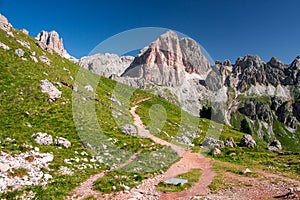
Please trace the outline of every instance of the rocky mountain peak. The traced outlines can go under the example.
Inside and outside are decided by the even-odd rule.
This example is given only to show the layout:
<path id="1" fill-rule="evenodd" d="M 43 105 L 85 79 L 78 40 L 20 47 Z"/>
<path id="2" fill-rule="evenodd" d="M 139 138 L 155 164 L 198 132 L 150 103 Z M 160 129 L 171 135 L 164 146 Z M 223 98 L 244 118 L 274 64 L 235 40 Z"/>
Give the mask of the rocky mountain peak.
<path id="1" fill-rule="evenodd" d="M 183 63 L 185 67 L 185 70 L 189 73 L 205 74 L 209 69 L 210 68 L 210 64 L 209 62 L 203 54 L 202 54 L 200 46 L 197 43 L 197 42 L 190 38 L 184 38 L 180 39 L 180 46 L 182 51 L 182 55 Z"/>
<path id="2" fill-rule="evenodd" d="M 272 67 L 275 68 L 277 68 L 283 70 L 284 69 L 286 65 L 281 62 L 281 61 L 274 57 L 271 58 L 271 59 L 267 64 Z"/>
<path id="3" fill-rule="evenodd" d="M 10 29 L 12 26 L 9 22 L 8 20 L 4 15 L 0 14 L 0 29 L 1 29 L 7 32 L 11 30 Z"/>
<path id="4" fill-rule="evenodd" d="M 242 58 L 241 57 L 237 59 L 236 64 L 235 62 L 235 67 L 236 69 L 240 69 L 242 70 L 247 68 L 251 68 L 258 69 L 262 67 L 263 66 L 263 62 L 259 56 L 255 55 L 248 55 Z"/>
<path id="5" fill-rule="evenodd" d="M 0 14 L 0 23 L 5 24 L 9 24 L 8 20 L 4 15 Z"/>
<path id="6" fill-rule="evenodd" d="M 56 31 L 46 32 L 48 31 L 43 31 L 39 33 L 36 38 L 37 40 L 45 45 L 46 45 L 46 49 L 51 52 L 52 50 L 59 54 L 60 56 L 64 57 L 69 58 L 70 56 L 64 48 L 63 42 L 62 38 L 60 38 L 58 33 Z"/>
<path id="7" fill-rule="evenodd" d="M 120 76 L 129 66 L 132 62 L 134 58 L 135 57 L 129 56 L 121 56 L 121 57 L 115 54 L 112 54 L 107 53 L 103 54 L 97 54 L 89 56 L 84 57 L 79 60 L 78 64 L 82 67 L 102 76 L 109 77 L 111 77 L 111 75 L 116 75 Z"/>
<path id="8" fill-rule="evenodd" d="M 185 74 L 186 72 L 190 73 L 207 74 L 207 71 L 211 68 L 209 62 L 201 52 L 199 45 L 193 40 L 189 38 L 185 38 L 179 39 L 177 34 L 173 31 L 168 31 L 161 35 L 158 39 L 153 42 L 146 48 L 144 48 L 122 75 L 124 77 L 143 78 L 146 80 L 159 85 L 176 86 L 181 85 L 185 78 Z"/>
<path id="9" fill-rule="evenodd" d="M 295 70 L 300 69 L 300 56 L 297 56 L 293 62 L 291 64 L 289 68 Z"/>

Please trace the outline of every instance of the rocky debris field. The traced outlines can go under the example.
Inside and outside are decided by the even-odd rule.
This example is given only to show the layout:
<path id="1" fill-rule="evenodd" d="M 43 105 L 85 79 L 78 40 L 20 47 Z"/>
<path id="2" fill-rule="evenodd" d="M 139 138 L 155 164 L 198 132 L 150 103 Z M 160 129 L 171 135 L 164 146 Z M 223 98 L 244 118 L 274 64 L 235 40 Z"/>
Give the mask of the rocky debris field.
<path id="1" fill-rule="evenodd" d="M 40 153 L 38 147 L 31 150 L 20 154 L 16 154 L 12 155 L 11 153 L 0 152 L 0 192 L 7 192 L 15 190 L 20 189 L 25 186 L 36 186 L 40 185 L 45 186 L 52 178 L 51 171 L 48 166 L 52 162 L 54 158 L 53 154 L 49 153 Z"/>

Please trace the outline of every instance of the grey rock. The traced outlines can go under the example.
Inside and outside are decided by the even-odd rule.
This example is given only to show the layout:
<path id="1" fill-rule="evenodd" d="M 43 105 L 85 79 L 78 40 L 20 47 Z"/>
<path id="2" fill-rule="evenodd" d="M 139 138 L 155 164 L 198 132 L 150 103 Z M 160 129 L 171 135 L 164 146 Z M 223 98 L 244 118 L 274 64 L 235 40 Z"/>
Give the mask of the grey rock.
<path id="1" fill-rule="evenodd" d="M 10 168 L 11 167 L 7 164 L 0 163 L 0 172 L 3 173 L 7 172 Z"/>
<path id="2" fill-rule="evenodd" d="M 7 32 L 8 33 L 12 33 L 10 32 L 9 32 L 12 27 L 12 26 L 9 22 L 8 20 L 4 15 L 0 14 L 0 29 L 1 29 Z"/>
<path id="3" fill-rule="evenodd" d="M 22 33 L 26 34 L 24 35 L 29 35 L 29 31 L 28 30 L 23 28 L 21 31 L 22 31 Z"/>
<path id="4" fill-rule="evenodd" d="M 3 24 L 9 24 L 8 20 L 4 15 L 0 14 L 0 23 Z"/>
<path id="5" fill-rule="evenodd" d="M 30 44 L 31 43 L 27 42 L 20 40 L 16 40 L 18 43 L 27 48 L 30 49 Z"/>
<path id="6" fill-rule="evenodd" d="M 61 166 L 58 171 L 60 174 L 65 175 L 70 175 L 70 176 L 74 174 L 75 173 L 68 168 L 69 167 Z"/>
<path id="7" fill-rule="evenodd" d="M 113 103 L 115 103 L 120 106 L 123 104 L 117 99 L 115 95 L 112 95 L 110 99 Z"/>
<path id="8" fill-rule="evenodd" d="M 127 134 L 128 135 L 136 135 L 137 133 L 136 127 L 130 124 L 125 124 L 127 125 L 122 126 L 122 128 L 121 128 L 123 133 Z"/>
<path id="9" fill-rule="evenodd" d="M 84 57 L 79 60 L 79 65 L 84 68 L 89 70 L 97 74 L 102 76 L 109 77 L 113 75 L 117 75 L 120 76 L 130 65 L 134 59 L 134 57 L 130 56 L 119 56 L 115 54 L 111 54 L 107 53 L 105 54 L 97 54 L 89 56 Z"/>
<path id="10" fill-rule="evenodd" d="M 275 140 L 268 145 L 268 150 L 275 152 L 282 150 L 282 146 L 279 140 Z"/>
<path id="11" fill-rule="evenodd" d="M 210 68 L 210 64 L 206 57 L 203 54 L 200 47 L 197 43 L 197 42 L 190 38 L 183 38 L 181 39 L 180 40 L 180 47 L 182 52 L 182 56 L 183 64 L 185 67 L 185 71 L 189 73 L 206 74 L 207 72 Z"/>
<path id="12" fill-rule="evenodd" d="M 231 67 L 232 65 L 230 60 L 226 60 L 223 62 L 223 66 L 226 66 Z"/>
<path id="13" fill-rule="evenodd" d="M 211 150 L 210 154 L 213 155 L 218 155 L 222 154 L 221 150 L 218 148 L 215 147 Z"/>
<path id="14" fill-rule="evenodd" d="M 88 91 L 93 92 L 94 90 L 92 86 L 90 85 L 85 85 L 84 88 Z"/>
<path id="15" fill-rule="evenodd" d="M 40 132 L 33 134 L 31 137 L 35 139 L 36 143 L 40 144 L 41 145 L 49 145 L 53 144 L 53 140 L 51 135 L 46 134 L 48 133 L 43 133 Z"/>
<path id="16" fill-rule="evenodd" d="M 226 146 L 232 148 L 236 147 L 237 146 L 234 140 L 234 138 L 230 137 L 226 140 L 225 145 Z"/>
<path id="17" fill-rule="evenodd" d="M 165 179 L 164 183 L 174 185 L 183 185 L 189 182 L 187 181 L 189 180 L 178 178 L 171 178 L 166 180 Z"/>
<path id="18" fill-rule="evenodd" d="M 50 179 L 51 175 L 46 173 L 44 174 L 48 169 L 49 163 L 53 161 L 53 154 L 47 153 L 41 153 L 34 151 L 27 151 L 29 152 L 24 152 L 20 154 L 10 154 L 1 152 L 0 161 L 1 165 L 5 165 L 9 166 L 9 170 L 5 169 L 0 171 L 1 176 L 0 183 L 0 191 L 1 193 L 9 191 L 13 191 L 17 189 L 19 190 L 27 186 L 31 186 L 46 185 Z M 27 175 L 26 175 L 21 178 L 17 176 L 12 176 L 8 173 L 12 173 L 16 169 L 20 169 L 18 168 L 22 168 L 27 171 Z M 34 160 L 28 160 L 28 157 L 30 157 Z"/>
<path id="19" fill-rule="evenodd" d="M 258 84 L 267 86 L 270 85 L 276 85 L 281 84 L 285 77 L 283 69 L 284 68 L 280 63 L 273 59 L 267 64 L 266 64 L 257 56 L 248 55 L 243 58 L 238 58 L 232 70 L 232 74 L 227 78 L 226 85 L 235 88 L 241 92 L 247 91 L 250 87 Z"/>
<path id="20" fill-rule="evenodd" d="M 3 43 L 1 41 L 0 43 L 0 47 L 4 49 L 5 50 L 10 50 L 10 47 L 9 47 Z"/>
<path id="21" fill-rule="evenodd" d="M 169 31 L 163 34 L 155 41 L 142 51 L 134 60 L 131 64 L 125 71 L 122 75 L 123 77 L 142 78 L 155 84 L 162 85 L 173 86 L 177 86 L 182 84 L 184 80 L 185 66 L 183 62 L 183 58 L 182 51 L 180 45 L 180 41 L 176 33 L 172 31 Z M 197 68 L 189 67 L 193 65 L 186 64 L 189 62 L 185 61 L 186 65 L 188 66 L 188 70 L 194 70 Z M 190 55 L 189 56 L 187 52 L 186 57 L 187 59 Z"/>
<path id="22" fill-rule="evenodd" d="M 180 136 L 176 136 L 176 137 L 178 141 L 179 142 L 186 145 L 190 146 L 194 146 L 194 145 L 188 137 L 184 135 Z"/>
<path id="23" fill-rule="evenodd" d="M 249 169 L 247 168 L 241 172 L 243 173 L 241 174 L 246 174 L 251 173 L 253 172 Z"/>
<path id="24" fill-rule="evenodd" d="M 46 79 L 45 80 L 41 80 L 40 84 L 41 90 L 43 93 L 47 93 L 48 94 L 50 98 L 49 99 L 50 102 L 54 102 L 55 101 L 59 98 L 61 97 L 62 92 L 57 89 L 51 82 Z"/>
<path id="25" fill-rule="evenodd" d="M 23 57 L 25 52 L 21 49 L 19 48 L 17 49 L 16 49 L 14 53 L 19 57 Z"/>
<path id="26" fill-rule="evenodd" d="M 297 102 L 293 103 L 293 109 L 292 110 L 293 116 L 295 116 L 299 123 L 300 121 L 300 101 L 295 101 Z"/>
<path id="27" fill-rule="evenodd" d="M 256 142 L 252 137 L 251 135 L 247 134 L 243 135 L 243 136 L 240 142 L 240 145 L 243 146 L 250 148 L 255 148 L 256 146 Z"/>
<path id="28" fill-rule="evenodd" d="M 71 146 L 71 142 L 65 138 L 61 137 L 59 137 L 55 139 L 54 142 L 56 145 L 60 146 L 64 146 L 65 148 L 69 148 Z"/>
<path id="29" fill-rule="evenodd" d="M 223 148 L 224 146 L 224 142 L 220 140 L 214 138 L 208 137 L 207 137 L 202 144 L 202 146 L 207 146 L 211 148 Z"/>
<path id="30" fill-rule="evenodd" d="M 44 56 L 39 56 L 40 61 L 47 64 L 48 65 L 50 65 L 50 59 L 48 57 Z"/>
<path id="31" fill-rule="evenodd" d="M 43 47 L 44 50 L 48 50 L 50 52 L 54 51 L 61 56 L 67 58 L 71 57 L 70 56 L 64 48 L 62 37 L 61 39 L 56 31 L 46 32 L 48 31 L 43 31 L 39 33 L 36 38 L 39 42 L 43 43 L 44 45 L 39 44 L 40 47 Z"/>
<path id="32" fill-rule="evenodd" d="M 36 57 L 31 55 L 30 57 L 32 60 L 33 61 L 36 63 L 38 63 L 38 61 Z"/>

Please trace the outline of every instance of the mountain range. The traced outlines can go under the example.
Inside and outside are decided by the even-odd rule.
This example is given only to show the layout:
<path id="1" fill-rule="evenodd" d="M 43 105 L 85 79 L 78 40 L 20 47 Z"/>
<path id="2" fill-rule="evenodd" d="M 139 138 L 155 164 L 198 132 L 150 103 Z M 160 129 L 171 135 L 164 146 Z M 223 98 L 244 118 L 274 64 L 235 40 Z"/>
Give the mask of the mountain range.
<path id="1" fill-rule="evenodd" d="M 190 38 L 183 38 L 179 39 L 176 33 L 172 31 L 168 31 L 142 50 L 136 57 L 130 57 L 106 54 L 98 54 L 80 59 L 79 65 L 96 73 L 113 79 L 131 86 L 148 90 L 180 106 L 185 110 L 198 117 L 202 109 L 212 107 L 212 117 L 217 121 L 225 123 L 239 130 L 243 120 L 243 126 L 249 127 L 249 132 L 267 141 L 271 141 L 277 138 L 285 145 L 299 146 L 299 105 L 300 57 L 296 57 L 292 64 L 284 64 L 274 57 L 266 63 L 257 56 L 248 55 L 237 59 L 233 65 L 228 59 L 223 62 L 217 61 L 211 65 L 203 54 L 199 45 Z"/>

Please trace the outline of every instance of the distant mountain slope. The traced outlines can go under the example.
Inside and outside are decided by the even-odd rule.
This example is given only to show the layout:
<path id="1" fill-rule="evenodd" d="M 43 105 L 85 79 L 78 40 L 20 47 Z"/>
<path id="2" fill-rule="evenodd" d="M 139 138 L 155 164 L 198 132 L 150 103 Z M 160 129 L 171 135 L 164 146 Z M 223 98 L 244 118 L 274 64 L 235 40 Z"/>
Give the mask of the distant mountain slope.
<path id="1" fill-rule="evenodd" d="M 156 40 L 141 50 L 139 54 L 133 60 L 115 55 L 97 55 L 84 57 L 80 63 L 84 68 L 113 79 L 119 82 L 138 88 L 145 89 L 162 97 L 179 106 L 195 116 L 199 116 L 200 110 L 211 107 L 213 111 L 212 120 L 222 122 L 235 128 L 241 130 L 241 122 L 250 127 L 251 133 L 269 142 L 277 138 L 285 145 L 293 149 L 299 147 L 300 137 L 298 129 L 299 123 L 299 84 L 300 76 L 299 69 L 300 58 L 298 57 L 289 65 L 283 63 L 273 57 L 267 64 L 257 56 L 248 55 L 242 58 L 238 58 L 234 65 L 227 60 L 222 63 L 218 61 L 212 67 L 201 51 L 200 46 L 193 40 L 189 38 L 179 39 L 176 33 L 171 30 L 162 35 Z"/>

